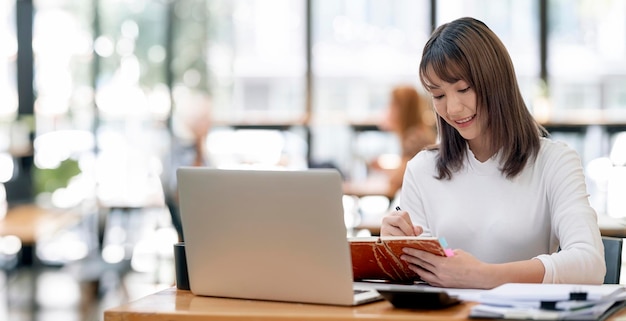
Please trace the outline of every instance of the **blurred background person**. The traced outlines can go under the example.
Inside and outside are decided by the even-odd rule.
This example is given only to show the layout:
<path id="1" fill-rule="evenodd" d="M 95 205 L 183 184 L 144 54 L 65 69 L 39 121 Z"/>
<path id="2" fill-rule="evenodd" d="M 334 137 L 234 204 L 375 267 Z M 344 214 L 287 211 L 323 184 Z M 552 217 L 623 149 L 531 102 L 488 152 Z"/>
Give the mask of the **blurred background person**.
<path id="1" fill-rule="evenodd" d="M 369 166 L 371 170 L 384 172 L 388 180 L 388 190 L 387 195 L 395 195 L 401 189 L 403 177 L 407 162 L 421 150 L 430 145 L 436 143 L 436 131 L 434 125 L 432 112 L 428 105 L 427 100 L 422 97 L 414 87 L 409 85 L 402 85 L 394 88 L 391 93 L 390 100 L 384 115 L 379 124 L 380 129 L 394 133 L 397 137 L 400 145 L 400 153 L 399 157 L 390 159 L 387 155 L 381 155 L 370 162 Z"/>
<path id="2" fill-rule="evenodd" d="M 184 91 L 184 93 L 180 93 L 179 101 L 172 117 L 172 130 L 173 134 L 171 139 L 169 153 L 166 153 L 163 163 L 164 168 L 161 176 L 164 193 L 165 202 L 171 214 L 173 224 L 177 231 L 179 237 L 179 241 L 183 242 L 182 229 L 178 205 L 176 171 L 179 166 L 210 166 L 209 156 L 206 149 L 207 137 L 211 127 L 212 121 L 210 107 L 210 99 L 204 94 Z"/>

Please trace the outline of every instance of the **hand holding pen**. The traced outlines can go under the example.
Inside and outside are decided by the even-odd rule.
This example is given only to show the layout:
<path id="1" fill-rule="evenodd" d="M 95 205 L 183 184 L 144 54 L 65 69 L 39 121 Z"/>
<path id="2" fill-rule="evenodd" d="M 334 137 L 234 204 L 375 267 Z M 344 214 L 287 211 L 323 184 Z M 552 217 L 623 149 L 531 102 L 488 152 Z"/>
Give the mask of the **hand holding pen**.
<path id="1" fill-rule="evenodd" d="M 445 251 L 447 257 L 450 257 L 454 256 L 454 252 L 452 249 L 448 248 L 447 241 L 446 243 L 445 238 L 441 237 L 439 240 L 442 246 L 444 247 Z M 421 226 L 417 226 L 413 225 L 415 236 L 418 236 L 423 233 L 423 229 Z M 402 215 L 402 212 L 407 214 L 408 216 L 408 212 L 403 212 L 399 206 L 395 206 L 396 211 L 401 212 L 400 215 Z M 409 224 L 411 224 L 410 217 L 407 219 L 409 220 Z"/>
<path id="2" fill-rule="evenodd" d="M 408 212 L 404 211 L 398 206 L 397 206 L 395 211 L 383 218 L 381 229 L 381 236 L 417 236 L 423 233 L 423 229 L 419 226 L 414 226 L 411 220 Z"/>

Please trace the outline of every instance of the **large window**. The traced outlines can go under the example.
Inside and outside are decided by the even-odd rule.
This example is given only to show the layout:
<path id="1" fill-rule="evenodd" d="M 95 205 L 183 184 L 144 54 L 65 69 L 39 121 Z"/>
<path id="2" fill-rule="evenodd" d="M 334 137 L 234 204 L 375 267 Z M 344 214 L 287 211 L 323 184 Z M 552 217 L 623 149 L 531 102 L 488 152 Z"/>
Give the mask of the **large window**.
<path id="1" fill-rule="evenodd" d="M 314 135 L 313 158 L 320 160 L 329 160 L 352 176 L 362 175 L 361 162 L 355 162 L 353 157 L 367 158 L 371 154 L 397 150 L 397 142 L 376 135 L 366 141 L 360 144 L 349 126 L 357 124 L 376 124 L 381 113 L 388 103 L 393 86 L 406 84 L 418 86 L 419 82 L 418 75 L 419 59 L 423 45 L 430 34 L 430 5 L 428 0 L 399 0 L 389 1 L 344 0 L 340 1 L 312 1 L 312 30 L 313 114 L 313 131 Z"/>
<path id="2" fill-rule="evenodd" d="M 314 79 L 314 106 L 315 118 L 322 120 L 333 120 L 337 117 L 347 122 L 360 121 L 372 121 L 373 116 L 385 106 L 391 88 L 398 84 L 411 84 L 416 85 L 420 82 L 417 77 L 421 50 L 430 33 L 429 2 L 424 0 L 418 1 L 397 0 L 393 1 L 355 1 L 313 1 L 313 33 L 312 60 Z"/>
<path id="3" fill-rule="evenodd" d="M 617 111 L 623 116 L 626 106 L 626 2 L 621 0 L 594 1 L 590 0 L 577 0 L 573 1 L 551 0 L 549 4 L 549 48 L 548 65 L 550 90 L 554 117 L 572 119 L 572 110 L 579 110 L 578 115 L 588 115 L 588 111 L 609 111 L 605 115 L 607 119 L 613 118 L 611 112 Z"/>
<path id="4" fill-rule="evenodd" d="M 67 207 L 73 206 L 92 196 L 93 179 L 88 175 L 79 175 L 79 163 L 85 164 L 93 155 L 94 138 L 92 132 L 95 118 L 93 100 L 93 46 L 93 7 L 90 1 L 63 0 L 54 2 L 46 1 L 33 1 L 34 8 L 32 45 L 34 61 L 34 117 L 35 121 L 34 136 L 35 193 L 44 196 L 56 206 Z M 73 184 L 68 183 L 74 176 L 79 183 Z"/>
<path id="5" fill-rule="evenodd" d="M 90 151 L 93 147 L 92 132 L 94 121 L 92 74 L 92 43 L 93 35 L 92 26 L 93 12 L 91 2 L 66 0 L 57 2 L 43 1 L 34 1 L 35 11 L 33 24 L 34 88 L 36 98 L 34 108 L 35 124 L 35 165 L 41 169 L 57 169 L 61 163 L 70 159 L 76 160 L 79 153 Z M 37 192 L 51 191 L 52 186 L 38 185 Z"/>
<path id="6" fill-rule="evenodd" d="M 34 88 L 36 93 L 35 112 L 37 116 L 37 132 L 42 133 L 60 129 L 78 129 L 91 130 L 93 122 L 92 51 L 93 32 L 92 23 L 93 15 L 92 4 L 88 1 L 78 1 L 67 0 L 54 2 L 46 1 L 34 1 L 35 11 L 32 42 L 35 62 L 35 81 Z"/>
<path id="7" fill-rule="evenodd" d="M 306 25 L 304 0 L 288 0 L 272 1 L 271 5 L 265 0 L 208 0 L 206 13 L 208 22 L 206 36 L 206 57 L 209 76 L 209 92 L 212 98 L 212 112 L 217 122 L 266 123 L 301 122 L 305 116 L 305 80 L 306 66 L 305 35 Z"/>
<path id="8" fill-rule="evenodd" d="M 5 126 L 7 121 L 13 120 L 17 114 L 18 101 L 17 97 L 16 80 L 16 67 L 17 45 L 16 32 L 15 9 L 15 0 L 3 1 L 0 5 L 0 41 L 3 45 L 0 51 L 0 85 L 0 97 L 4 97 L 3 101 L 0 105 L 0 120 Z M 8 144 L 7 138 L 6 127 L 2 126 L 3 130 L 2 140 L 4 145 Z"/>
<path id="9" fill-rule="evenodd" d="M 302 0 L 284 0 L 268 2 L 263 0 L 209 0 L 205 2 L 206 24 L 202 40 L 205 44 L 202 58 L 205 62 L 208 82 L 206 86 L 213 124 L 207 145 L 210 162 L 217 167 L 257 167 L 267 168 L 284 167 L 307 168 L 307 138 L 306 73 L 307 69 L 306 50 L 306 2 Z M 190 27 L 195 23 L 185 19 L 180 22 Z M 186 2 L 180 1 L 179 6 Z"/>
<path id="10" fill-rule="evenodd" d="M 269 6 L 266 0 L 141 0 L 137 1 L 33 0 L 34 7 L 34 122 L 18 117 L 16 9 L 16 0 L 2 1 L 0 16 L 3 61 L 0 65 L 0 146 L 7 150 L 27 139 L 30 130 L 45 143 L 67 137 L 54 132 L 75 131 L 77 139 L 68 151 L 67 143 L 37 144 L 35 167 L 52 170 L 65 159 L 80 160 L 75 152 L 91 158 L 92 166 L 81 167 L 82 173 L 98 166 L 100 178 L 131 188 L 126 179 L 144 170 L 157 171 L 154 158 L 169 152 L 169 138 L 189 140 L 181 122 L 188 110 L 198 106 L 211 112 L 214 130 L 225 155 L 234 151 L 225 141 L 252 142 L 233 130 L 249 127 L 288 130 L 297 137 L 298 153 L 305 152 L 311 165 L 335 165 L 349 174 L 361 165 L 353 159 L 398 151 L 397 141 L 385 133 L 373 133 L 393 87 L 404 83 L 420 87 L 417 71 L 422 48 L 433 27 L 463 16 L 473 16 L 485 22 L 503 41 L 512 57 L 523 95 L 530 109 L 544 121 L 569 121 L 574 115 L 587 122 L 590 114 L 616 123 L 626 111 L 626 3 L 621 0 L 528 1 L 494 0 L 274 0 Z M 545 3 L 548 15 L 546 21 L 540 20 Z M 543 49 L 548 53 L 547 61 L 541 61 Z M 541 35 L 543 23 L 548 33 Z M 250 143 L 241 148 L 251 150 Z M 102 170 L 100 163 L 110 165 Z"/>
<path id="11" fill-rule="evenodd" d="M 99 116 L 104 122 L 127 121 L 142 119 L 149 120 L 165 120 L 170 112 L 169 95 L 166 80 L 167 71 L 166 56 L 167 7 L 166 2 L 154 1 L 120 2 L 98 1 L 98 34 L 93 47 L 99 59 L 99 67 L 96 77 L 96 100 Z"/>
<path id="12" fill-rule="evenodd" d="M 4 44 L 0 50 L 0 97 L 4 97 L 2 103 L 0 103 L 0 220 L 6 212 L 7 202 L 7 197 L 4 183 L 12 179 L 14 171 L 14 163 L 12 154 L 17 153 L 24 149 L 24 146 L 28 147 L 27 133 L 20 133 L 21 126 L 12 125 L 12 121 L 16 118 L 17 114 L 18 104 L 16 80 L 16 66 L 17 44 L 15 24 L 15 0 L 3 1 L 0 5 L 0 43 Z"/>

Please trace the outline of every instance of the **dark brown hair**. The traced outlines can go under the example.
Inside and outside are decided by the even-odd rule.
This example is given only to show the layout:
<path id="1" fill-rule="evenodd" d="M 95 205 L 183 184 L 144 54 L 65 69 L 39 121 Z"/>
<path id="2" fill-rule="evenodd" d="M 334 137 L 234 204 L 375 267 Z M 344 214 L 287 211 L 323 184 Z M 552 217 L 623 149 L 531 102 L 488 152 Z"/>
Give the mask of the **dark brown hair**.
<path id="1" fill-rule="evenodd" d="M 478 113 L 488 116 L 481 119 L 489 137 L 489 143 L 493 151 L 499 152 L 502 160 L 501 172 L 511 179 L 520 173 L 530 158 L 536 157 L 540 148 L 540 137 L 548 135 L 545 129 L 537 123 L 526 107 L 520 92 L 512 62 L 507 50 L 498 37 L 482 21 L 465 17 L 439 26 L 433 33 L 424 48 L 419 70 L 419 74 L 422 84 L 427 90 L 432 88 L 432 82 L 429 78 L 428 70 L 444 81 L 452 84 L 462 79 L 476 92 Z M 438 179 L 452 179 L 452 173 L 462 168 L 464 159 L 467 155 L 465 138 L 437 114 L 437 123 L 440 142 L 434 149 L 440 150 L 437 162 Z"/>

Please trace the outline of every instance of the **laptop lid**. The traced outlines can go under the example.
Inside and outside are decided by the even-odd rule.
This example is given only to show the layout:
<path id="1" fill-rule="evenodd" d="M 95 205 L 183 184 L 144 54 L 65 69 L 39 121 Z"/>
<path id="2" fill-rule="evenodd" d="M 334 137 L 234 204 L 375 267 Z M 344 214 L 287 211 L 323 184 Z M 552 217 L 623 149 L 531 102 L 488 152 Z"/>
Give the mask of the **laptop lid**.
<path id="1" fill-rule="evenodd" d="M 343 216 L 341 176 L 335 169 L 320 169 L 300 171 L 226 170 L 197 167 L 182 167 L 177 170 L 180 210 L 185 242 L 190 288 L 195 295 L 341 305 L 355 305 L 351 261 Z"/>

